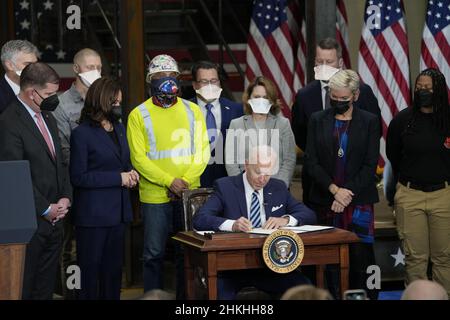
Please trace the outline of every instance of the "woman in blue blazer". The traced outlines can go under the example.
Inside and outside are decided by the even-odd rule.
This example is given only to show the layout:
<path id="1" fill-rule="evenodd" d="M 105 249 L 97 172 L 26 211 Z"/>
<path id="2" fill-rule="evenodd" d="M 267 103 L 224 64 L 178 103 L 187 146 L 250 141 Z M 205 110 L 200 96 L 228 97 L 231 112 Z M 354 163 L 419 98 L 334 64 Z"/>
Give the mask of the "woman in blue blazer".
<path id="1" fill-rule="evenodd" d="M 132 220 L 132 212 L 130 198 L 128 189 L 133 187 L 138 183 L 139 175 L 131 168 L 129 149 L 126 138 L 125 128 L 119 121 L 121 110 L 120 105 L 122 96 L 119 84 L 110 78 L 101 78 L 94 82 L 88 91 L 80 119 L 80 125 L 71 133 L 71 147 L 70 170 L 71 181 L 74 188 L 73 212 L 76 231 L 78 264 L 81 270 L 81 289 L 79 293 L 79 299 L 120 299 L 125 224 Z"/>

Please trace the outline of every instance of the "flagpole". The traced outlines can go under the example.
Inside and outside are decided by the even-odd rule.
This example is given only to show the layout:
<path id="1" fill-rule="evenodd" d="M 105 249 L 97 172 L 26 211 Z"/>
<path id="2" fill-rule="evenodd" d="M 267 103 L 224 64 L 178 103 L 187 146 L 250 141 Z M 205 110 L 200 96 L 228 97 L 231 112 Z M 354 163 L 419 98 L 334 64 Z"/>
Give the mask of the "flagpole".
<path id="1" fill-rule="evenodd" d="M 315 1 L 305 1 L 305 9 L 306 15 L 305 13 L 306 29 L 306 52 L 307 50 L 306 57 L 307 61 L 306 62 L 306 73 L 307 71 L 306 84 L 314 80 L 314 72 L 313 70 L 315 62 L 316 38 L 315 28 L 316 14 L 316 8 Z"/>

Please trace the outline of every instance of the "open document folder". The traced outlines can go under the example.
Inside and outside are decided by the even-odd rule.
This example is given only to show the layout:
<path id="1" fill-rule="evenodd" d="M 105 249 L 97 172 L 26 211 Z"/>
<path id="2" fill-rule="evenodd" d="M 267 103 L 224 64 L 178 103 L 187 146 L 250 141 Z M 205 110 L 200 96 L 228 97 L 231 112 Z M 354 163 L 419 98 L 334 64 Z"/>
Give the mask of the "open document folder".
<path id="1" fill-rule="evenodd" d="M 285 227 L 279 228 L 283 230 L 288 230 L 292 231 L 296 233 L 303 233 L 319 231 L 328 230 L 334 228 L 329 226 L 309 225 L 301 225 L 303 226 L 289 227 Z M 253 228 L 252 230 L 247 233 L 259 234 L 268 235 L 280 229 L 273 229 Z M 202 235 L 216 233 L 213 231 L 194 231 L 197 233 Z"/>

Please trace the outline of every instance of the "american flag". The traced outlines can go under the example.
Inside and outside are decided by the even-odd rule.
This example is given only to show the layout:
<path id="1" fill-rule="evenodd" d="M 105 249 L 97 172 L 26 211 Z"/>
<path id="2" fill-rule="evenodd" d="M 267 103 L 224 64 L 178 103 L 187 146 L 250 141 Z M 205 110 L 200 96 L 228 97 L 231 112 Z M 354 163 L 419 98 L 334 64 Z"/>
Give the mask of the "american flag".
<path id="1" fill-rule="evenodd" d="M 15 24 L 15 38 L 19 39 L 32 41 L 38 48 L 40 56 L 39 60 L 49 63 L 62 63 L 71 62 L 76 51 L 75 44 L 79 42 L 75 37 L 80 35 L 81 31 L 76 31 L 64 32 L 66 15 L 65 8 L 72 4 L 80 5 L 81 0 L 63 0 L 58 2 L 57 0 L 34 1 L 30 0 L 14 0 Z M 58 14 L 63 14 L 64 22 L 64 26 L 58 26 Z M 59 32 L 62 32 L 63 38 L 58 40 Z M 36 33 L 35 41 L 33 41 L 32 32 Z M 32 20 L 35 20 L 34 30 Z M 68 37 L 70 35 L 70 42 Z"/>
<path id="2" fill-rule="evenodd" d="M 351 64 L 350 59 L 349 50 L 348 21 L 344 0 L 336 0 L 336 38 L 342 49 L 342 56 L 344 64 L 344 68 L 349 69 L 351 68 Z"/>
<path id="3" fill-rule="evenodd" d="M 407 33 L 406 33 L 403 4 L 402 0 L 383 0 L 373 1 L 366 1 L 364 24 L 361 37 L 358 61 L 358 70 L 362 80 L 372 88 L 380 106 L 383 122 L 383 137 L 380 142 L 380 150 L 382 157 L 386 161 L 385 148 L 385 142 L 387 127 L 394 116 L 401 110 L 410 105 L 410 83 Z"/>
<path id="4" fill-rule="evenodd" d="M 305 44 L 305 25 L 301 16 L 300 3 L 297 1 L 277 0 L 256 0 L 253 4 L 254 8 L 250 24 L 250 30 L 248 39 L 246 56 L 247 60 L 246 79 L 246 85 L 256 77 L 262 75 L 270 79 L 274 82 L 278 89 L 283 106 L 283 114 L 290 117 L 290 107 L 293 101 L 296 91 L 304 86 L 306 73 L 305 64 L 306 42 Z"/>
<path id="5" fill-rule="evenodd" d="M 450 15 L 450 0 L 440 0 L 438 1 L 428 1 L 428 6 L 426 20 L 423 32 L 422 47 L 421 51 L 420 64 L 421 70 L 432 67 L 437 68 L 445 75 L 450 98 Z"/>

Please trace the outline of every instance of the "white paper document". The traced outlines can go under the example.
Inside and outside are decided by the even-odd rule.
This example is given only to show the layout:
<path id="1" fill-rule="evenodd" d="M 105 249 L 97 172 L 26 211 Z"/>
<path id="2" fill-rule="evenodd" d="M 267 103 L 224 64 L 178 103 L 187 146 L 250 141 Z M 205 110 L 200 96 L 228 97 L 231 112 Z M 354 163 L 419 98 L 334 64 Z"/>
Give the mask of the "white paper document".
<path id="1" fill-rule="evenodd" d="M 309 225 L 302 225 L 304 226 L 290 227 L 285 227 L 279 228 L 283 230 L 288 230 L 292 231 L 296 233 L 304 233 L 317 231 L 328 230 L 334 228 L 329 226 Z M 254 228 L 248 233 L 258 234 L 269 235 L 274 232 L 278 230 L 279 229 L 272 229 Z"/>
<path id="2" fill-rule="evenodd" d="M 212 231 L 199 231 L 195 230 L 196 233 L 201 235 L 204 236 L 206 234 L 210 234 L 215 233 L 215 232 L 211 230 Z"/>
<path id="3" fill-rule="evenodd" d="M 332 229 L 334 227 L 329 226 L 311 225 L 301 225 L 303 226 L 287 227 L 283 227 L 282 229 L 290 230 L 296 232 L 296 231 L 307 232 L 321 231 L 324 230 Z"/>

